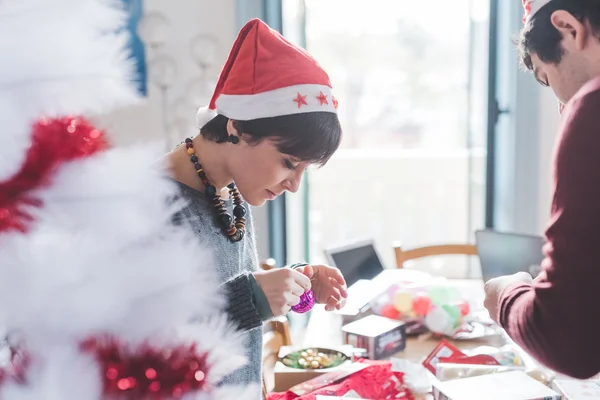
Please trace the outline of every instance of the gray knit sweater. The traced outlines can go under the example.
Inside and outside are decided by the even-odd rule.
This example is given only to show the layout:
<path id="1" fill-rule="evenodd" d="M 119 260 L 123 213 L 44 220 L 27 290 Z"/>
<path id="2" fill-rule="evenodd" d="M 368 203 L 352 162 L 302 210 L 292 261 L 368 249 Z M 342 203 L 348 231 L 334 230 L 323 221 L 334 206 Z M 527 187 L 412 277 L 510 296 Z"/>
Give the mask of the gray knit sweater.
<path id="1" fill-rule="evenodd" d="M 246 366 L 224 379 L 223 383 L 245 384 L 261 382 L 262 352 L 262 323 L 266 316 L 261 314 L 255 305 L 253 289 L 256 293 L 256 283 L 252 274 L 259 266 L 253 229 L 252 215 L 248 209 L 245 238 L 237 243 L 230 242 L 216 222 L 214 209 L 202 193 L 176 181 L 183 199 L 187 205 L 177 216 L 175 221 L 181 223 L 189 223 L 203 245 L 208 246 L 213 252 L 215 259 L 218 276 L 228 300 L 227 312 L 231 321 L 243 332 L 246 352 L 249 362 Z M 225 201 L 227 208 L 231 210 L 231 201 Z M 263 393 L 257 392 L 256 399 L 260 399 Z"/>

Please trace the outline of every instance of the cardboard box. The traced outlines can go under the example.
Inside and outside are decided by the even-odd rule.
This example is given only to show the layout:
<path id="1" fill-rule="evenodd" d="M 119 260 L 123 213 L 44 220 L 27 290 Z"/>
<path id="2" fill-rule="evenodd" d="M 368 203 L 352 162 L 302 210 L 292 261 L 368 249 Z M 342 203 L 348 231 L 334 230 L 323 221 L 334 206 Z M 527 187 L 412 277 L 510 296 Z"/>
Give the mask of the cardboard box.
<path id="1" fill-rule="evenodd" d="M 529 376 L 521 371 L 511 371 L 490 375 L 486 375 L 443 382 L 436 381 L 433 383 L 434 389 L 434 398 L 437 400 L 513 400 L 561 400 L 562 396 Z"/>
<path id="2" fill-rule="evenodd" d="M 406 346 L 406 325 L 402 322 L 375 315 L 371 315 L 346 325 L 342 327 L 344 343 L 352 346 L 358 348 L 366 349 L 366 358 L 377 360 L 385 359 L 404 350 Z"/>
<path id="3" fill-rule="evenodd" d="M 286 366 L 281 361 L 277 361 L 274 368 L 274 392 L 284 392 L 297 385 L 319 376 L 331 372 L 342 371 L 349 370 L 353 357 L 353 350 L 352 346 L 341 346 L 330 349 L 341 352 L 348 356 L 349 360 L 337 367 L 324 369 L 299 369 Z M 295 351 L 302 350 L 304 347 L 282 346 L 278 355 L 280 360 L 287 355 Z"/>
<path id="4" fill-rule="evenodd" d="M 563 396 L 564 400 L 583 400 L 600 399 L 600 382 L 596 380 L 587 380 L 557 379 L 553 383 L 553 389 Z"/>

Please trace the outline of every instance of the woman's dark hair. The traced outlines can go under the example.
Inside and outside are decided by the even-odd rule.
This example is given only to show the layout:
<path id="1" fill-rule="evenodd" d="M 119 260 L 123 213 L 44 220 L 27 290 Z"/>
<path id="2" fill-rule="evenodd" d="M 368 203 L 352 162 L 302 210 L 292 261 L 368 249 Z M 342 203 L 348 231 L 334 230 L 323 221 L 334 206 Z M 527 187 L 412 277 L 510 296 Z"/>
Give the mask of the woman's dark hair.
<path id="1" fill-rule="evenodd" d="M 521 64 L 529 70 L 533 70 L 533 65 L 531 59 L 532 54 L 536 54 L 542 62 L 549 63 L 556 65 L 560 63 L 564 54 L 564 50 L 561 44 L 562 38 L 561 34 L 553 25 L 551 21 L 551 17 L 554 12 L 560 10 L 566 11 L 572 15 L 581 22 L 588 22 L 596 36 L 600 36 L 600 1 L 596 0 L 552 0 L 538 11 L 531 19 L 522 30 L 517 41 Z"/>
<path id="2" fill-rule="evenodd" d="M 247 143 L 252 144 L 258 144 L 262 141 L 268 139 L 273 141 L 280 152 L 294 157 L 300 160 L 320 165 L 324 165 L 339 147 L 342 134 L 341 125 L 336 114 L 328 112 L 311 112 L 267 118 L 263 118 L 245 121 L 234 120 L 234 125 L 239 133 L 247 135 Z M 228 138 L 227 125 L 229 118 L 222 115 L 218 115 L 202 127 L 200 133 L 206 139 L 218 142 L 226 142 Z"/>

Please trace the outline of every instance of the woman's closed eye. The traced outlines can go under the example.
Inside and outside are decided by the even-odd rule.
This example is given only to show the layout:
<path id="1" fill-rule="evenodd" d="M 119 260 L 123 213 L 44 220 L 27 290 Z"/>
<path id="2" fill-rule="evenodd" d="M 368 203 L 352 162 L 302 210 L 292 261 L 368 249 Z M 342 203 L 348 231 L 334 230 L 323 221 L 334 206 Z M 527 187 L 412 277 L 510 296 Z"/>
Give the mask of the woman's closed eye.
<path id="1" fill-rule="evenodd" d="M 295 170 L 299 167 L 298 166 L 293 164 L 290 160 L 286 159 L 284 162 L 284 163 L 286 167 L 287 168 L 291 170 Z"/>

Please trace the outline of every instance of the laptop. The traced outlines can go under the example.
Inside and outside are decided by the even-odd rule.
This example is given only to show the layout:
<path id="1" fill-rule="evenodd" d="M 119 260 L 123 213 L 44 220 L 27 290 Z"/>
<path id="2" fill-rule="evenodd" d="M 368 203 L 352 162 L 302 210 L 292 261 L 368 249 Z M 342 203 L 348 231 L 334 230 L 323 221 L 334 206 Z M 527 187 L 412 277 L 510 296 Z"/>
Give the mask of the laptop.
<path id="1" fill-rule="evenodd" d="M 373 241 L 363 241 L 361 242 L 356 242 L 343 246 L 336 247 L 325 250 L 325 254 L 330 264 L 340 270 L 344 276 L 348 288 L 360 280 L 370 280 L 374 278 L 384 270 L 384 266 L 374 246 Z"/>
<path id="2" fill-rule="evenodd" d="M 496 231 L 489 229 L 484 230 L 479 230 L 475 232 L 475 238 L 478 255 L 480 259 L 482 277 L 484 281 L 501 276 L 514 274 L 518 272 L 525 272 L 530 273 L 534 278 L 540 273 L 540 265 L 544 257 L 542 250 L 545 241 L 543 237 L 538 236 Z"/>
<path id="3" fill-rule="evenodd" d="M 360 312 L 364 310 L 368 307 L 370 300 L 380 293 L 379 285 L 374 284 L 373 279 L 385 270 L 384 266 L 374 246 L 373 241 L 361 241 L 342 246 L 326 249 L 325 254 L 328 261 L 331 265 L 338 268 L 343 274 L 347 284 L 348 290 L 348 299 L 343 311 L 349 313 Z"/>

